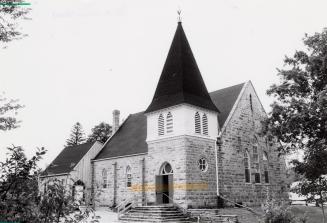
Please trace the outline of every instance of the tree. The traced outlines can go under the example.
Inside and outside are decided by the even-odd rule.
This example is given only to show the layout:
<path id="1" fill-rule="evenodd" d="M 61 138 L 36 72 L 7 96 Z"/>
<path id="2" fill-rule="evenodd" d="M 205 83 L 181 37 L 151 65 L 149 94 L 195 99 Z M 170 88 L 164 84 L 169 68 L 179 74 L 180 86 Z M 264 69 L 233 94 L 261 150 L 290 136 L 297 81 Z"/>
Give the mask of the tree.
<path id="1" fill-rule="evenodd" d="M 70 138 L 66 140 L 66 144 L 67 148 L 69 146 L 79 145 L 85 142 L 85 136 L 84 132 L 82 128 L 82 126 L 78 121 L 73 127 L 71 131 Z"/>
<path id="2" fill-rule="evenodd" d="M 101 123 L 97 125 L 91 130 L 93 132 L 88 136 L 88 140 L 86 141 L 90 142 L 101 141 L 99 142 L 105 143 L 110 136 L 111 136 L 112 132 L 112 127 L 108 124 L 104 122 L 101 122 Z"/>
<path id="3" fill-rule="evenodd" d="M 20 30 L 17 24 L 17 19 L 27 19 L 26 15 L 30 10 L 30 8 L 28 8 L 26 3 L 25 2 L 24 4 L 22 0 L 0 0 L 0 42 L 6 43 L 16 39 L 20 39 L 24 36 Z"/>
<path id="4" fill-rule="evenodd" d="M 8 99 L 2 94 L 0 94 L 0 132 L 1 130 L 4 131 L 19 127 L 18 126 L 19 122 L 15 117 L 16 113 L 17 115 L 17 110 L 18 110 L 23 107 L 23 106 L 17 103 L 18 101 L 19 100 Z"/>
<path id="5" fill-rule="evenodd" d="M 42 223 L 57 222 L 65 222 L 69 223 L 84 222 L 87 218 L 92 217 L 88 222 L 98 222 L 99 217 L 95 215 L 94 208 L 88 203 L 86 203 L 83 211 L 79 210 L 79 203 L 75 201 L 71 194 L 72 187 L 66 187 L 61 184 L 59 180 L 53 179 L 48 179 L 46 190 L 43 192 L 39 191 L 38 182 L 38 178 L 40 171 L 37 166 L 37 162 L 41 159 L 46 152 L 44 148 L 39 149 L 31 159 L 27 159 L 25 155 L 24 150 L 20 147 L 13 146 L 8 148 L 10 154 L 5 161 L 0 163 L 0 222 L 38 222 Z"/>
<path id="6" fill-rule="evenodd" d="M 22 222 L 37 222 L 33 213 L 37 206 L 36 204 L 38 196 L 38 187 L 37 178 L 38 174 L 37 167 L 37 163 L 47 151 L 43 148 L 39 149 L 31 159 L 27 159 L 22 148 L 14 146 L 8 148 L 9 152 L 9 157 L 4 162 L 0 162 L 0 211 L 1 209 L 0 221 L 14 221 L 18 220 Z"/>
<path id="7" fill-rule="evenodd" d="M 311 36 L 306 34 L 303 40 L 306 49 L 298 51 L 291 57 L 286 57 L 284 60 L 285 65 L 283 69 L 278 69 L 278 74 L 280 78 L 280 83 L 272 85 L 267 92 L 267 94 L 275 97 L 275 102 L 271 105 L 272 110 L 266 123 L 268 128 L 265 130 L 269 131 L 280 140 L 283 146 L 279 148 L 281 152 L 287 153 L 299 149 L 304 151 L 304 158 L 302 162 L 298 161 L 293 161 L 295 171 L 303 175 L 307 183 L 311 185 L 317 185 L 312 187 L 304 187 L 300 192 L 304 194 L 315 193 L 318 185 L 325 185 L 325 180 L 322 176 L 327 174 L 327 28 L 320 33 L 316 33 Z M 322 196 L 319 202 L 323 208 Z M 321 192 L 326 191 L 325 187 Z"/>

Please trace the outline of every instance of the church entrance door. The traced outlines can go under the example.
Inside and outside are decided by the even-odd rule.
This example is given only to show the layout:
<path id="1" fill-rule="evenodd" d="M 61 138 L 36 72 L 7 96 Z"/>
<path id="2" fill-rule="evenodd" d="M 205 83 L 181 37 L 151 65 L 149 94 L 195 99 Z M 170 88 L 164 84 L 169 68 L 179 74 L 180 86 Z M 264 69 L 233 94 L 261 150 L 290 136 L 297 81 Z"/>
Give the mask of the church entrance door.
<path id="1" fill-rule="evenodd" d="M 156 185 L 156 203 L 159 204 L 165 204 L 172 203 L 173 193 L 173 172 L 171 167 L 169 163 L 165 163 L 161 169 L 160 174 L 162 175 L 157 175 L 155 179 Z"/>

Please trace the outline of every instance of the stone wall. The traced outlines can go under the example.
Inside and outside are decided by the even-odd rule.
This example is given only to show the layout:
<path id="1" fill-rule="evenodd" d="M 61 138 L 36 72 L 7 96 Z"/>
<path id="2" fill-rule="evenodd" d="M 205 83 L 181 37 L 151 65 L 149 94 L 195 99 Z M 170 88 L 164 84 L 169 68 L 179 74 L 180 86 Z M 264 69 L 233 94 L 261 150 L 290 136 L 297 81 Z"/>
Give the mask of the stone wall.
<path id="1" fill-rule="evenodd" d="M 268 192 L 280 198 L 287 198 L 285 181 L 286 177 L 285 163 L 284 158 L 278 156 L 277 148 L 280 144 L 274 139 L 270 140 L 261 134 L 261 122 L 267 116 L 259 100 L 251 83 L 248 82 L 237 106 L 225 128 L 223 126 L 222 143 L 221 151 L 219 154 L 219 184 L 222 195 L 236 202 L 241 202 L 247 205 L 258 205 L 266 199 Z M 253 155 L 253 146 L 257 140 L 259 160 L 259 164 L 261 175 L 261 183 L 255 183 Z M 251 183 L 245 183 L 244 154 L 246 149 L 249 151 L 251 164 Z M 263 158 L 263 150 L 268 154 L 268 160 L 269 184 L 264 183 Z M 251 110 L 250 94 L 252 99 L 252 108 Z"/>
<path id="2" fill-rule="evenodd" d="M 173 172 L 173 194 L 172 198 L 179 203 L 183 202 L 185 200 L 186 192 L 181 188 L 185 187 L 186 181 L 186 163 L 185 146 L 186 142 L 184 137 L 173 137 L 169 138 L 165 138 L 165 139 L 148 142 L 148 155 L 146 159 L 145 177 L 146 187 L 146 198 L 148 203 L 156 203 L 155 182 L 155 176 L 160 174 L 160 170 L 163 165 L 167 162 L 172 166 Z"/>
<path id="3" fill-rule="evenodd" d="M 216 186 L 216 170 L 215 147 L 215 141 L 198 137 L 187 137 L 186 140 L 186 173 L 187 185 L 190 185 L 186 192 L 187 198 L 186 196 L 187 208 L 211 207 L 215 207 L 217 205 Z M 208 162 L 208 166 L 207 170 L 203 172 L 199 169 L 198 162 L 201 158 L 205 158 Z"/>
<path id="4" fill-rule="evenodd" d="M 173 169 L 173 200 L 184 207 L 208 207 L 216 205 L 216 182 L 214 142 L 213 140 L 200 137 L 190 136 L 186 136 L 184 135 L 156 141 L 148 142 L 148 147 L 149 149 L 146 161 L 146 182 L 148 190 L 147 191 L 147 201 L 151 203 L 155 203 L 155 176 L 158 175 L 163 164 L 167 162 L 170 163 Z M 205 172 L 201 172 L 198 166 L 198 162 L 200 158 L 205 158 L 208 163 L 208 168 Z"/>
<path id="5" fill-rule="evenodd" d="M 125 200 L 133 198 L 135 196 L 141 196 L 142 192 L 142 170 L 144 155 L 136 155 L 138 156 L 133 156 L 111 159 L 94 161 L 94 197 L 96 206 L 114 206 L 120 203 Z M 127 188 L 127 181 L 126 170 L 127 166 L 131 166 L 132 182 L 132 186 Z M 103 187 L 103 182 L 102 171 L 105 169 L 107 172 L 107 176 L 108 182 L 106 188 Z"/>

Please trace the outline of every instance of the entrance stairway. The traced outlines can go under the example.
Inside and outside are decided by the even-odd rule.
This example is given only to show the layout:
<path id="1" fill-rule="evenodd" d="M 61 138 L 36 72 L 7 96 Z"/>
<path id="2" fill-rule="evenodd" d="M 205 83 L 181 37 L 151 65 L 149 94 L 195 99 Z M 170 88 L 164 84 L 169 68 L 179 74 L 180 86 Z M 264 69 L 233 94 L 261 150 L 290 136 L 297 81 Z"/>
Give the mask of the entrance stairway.
<path id="1" fill-rule="evenodd" d="M 142 222 L 146 223 L 153 222 L 166 222 L 177 223 L 182 222 L 187 223 L 185 222 L 190 222 L 190 219 L 186 216 L 176 207 L 172 205 L 159 205 L 155 206 L 139 206 L 131 208 L 131 209 L 120 216 L 119 219 L 122 222 Z"/>

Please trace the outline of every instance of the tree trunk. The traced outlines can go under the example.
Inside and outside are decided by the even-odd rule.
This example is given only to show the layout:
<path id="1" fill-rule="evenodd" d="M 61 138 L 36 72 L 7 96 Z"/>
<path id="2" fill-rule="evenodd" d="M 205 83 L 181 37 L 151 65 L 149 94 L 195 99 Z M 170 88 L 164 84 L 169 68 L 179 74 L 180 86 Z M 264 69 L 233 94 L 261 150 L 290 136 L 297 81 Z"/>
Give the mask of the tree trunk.
<path id="1" fill-rule="evenodd" d="M 323 217 L 323 223 L 325 223 L 325 218 L 324 205 L 324 201 L 322 197 L 322 195 L 320 195 L 321 201 L 321 205 Z"/>

